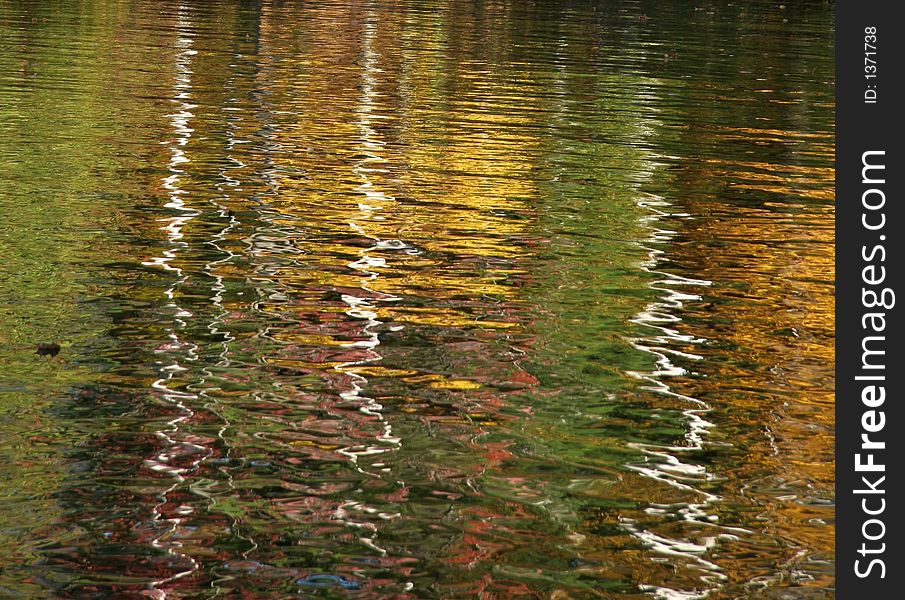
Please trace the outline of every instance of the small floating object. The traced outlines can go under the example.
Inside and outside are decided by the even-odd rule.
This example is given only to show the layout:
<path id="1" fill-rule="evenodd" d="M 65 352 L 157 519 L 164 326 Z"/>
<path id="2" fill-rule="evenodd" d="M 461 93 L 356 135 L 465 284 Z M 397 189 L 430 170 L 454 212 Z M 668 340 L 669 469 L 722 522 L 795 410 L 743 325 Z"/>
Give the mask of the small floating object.
<path id="1" fill-rule="evenodd" d="M 59 344 L 51 342 L 52 343 L 37 343 L 37 349 L 36 353 L 40 356 L 44 356 L 48 355 L 54 357 L 59 353 L 61 348 Z"/>
<path id="2" fill-rule="evenodd" d="M 316 588 L 325 588 L 337 586 L 347 590 L 357 590 L 362 588 L 361 583 L 348 579 L 342 575 L 326 574 L 311 574 L 296 581 L 297 585 Z"/>

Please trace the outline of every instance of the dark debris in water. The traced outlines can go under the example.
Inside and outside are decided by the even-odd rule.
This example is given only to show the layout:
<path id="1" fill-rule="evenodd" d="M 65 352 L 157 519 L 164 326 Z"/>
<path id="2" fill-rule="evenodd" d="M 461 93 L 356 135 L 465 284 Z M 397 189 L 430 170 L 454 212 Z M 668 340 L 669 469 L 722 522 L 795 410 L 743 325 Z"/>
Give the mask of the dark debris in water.
<path id="1" fill-rule="evenodd" d="M 61 348 L 59 344 L 51 342 L 52 343 L 38 343 L 36 353 L 40 356 L 48 356 L 54 357 L 60 352 Z"/>

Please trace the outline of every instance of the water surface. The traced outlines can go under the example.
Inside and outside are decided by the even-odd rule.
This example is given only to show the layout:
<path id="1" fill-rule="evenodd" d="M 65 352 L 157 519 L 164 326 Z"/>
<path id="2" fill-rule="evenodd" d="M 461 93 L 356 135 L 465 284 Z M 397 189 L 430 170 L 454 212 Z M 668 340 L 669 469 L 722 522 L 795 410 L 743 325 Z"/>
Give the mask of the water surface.
<path id="1" fill-rule="evenodd" d="M 402 1 L 148 3 L 99 1 L 46 3 L 15 1 L 0 6 L 0 596 L 14 598 L 705 598 L 828 598 L 833 596 L 833 13 L 827 3 L 606 2 Z M 55 358 L 35 355 L 36 343 L 60 342 Z"/>

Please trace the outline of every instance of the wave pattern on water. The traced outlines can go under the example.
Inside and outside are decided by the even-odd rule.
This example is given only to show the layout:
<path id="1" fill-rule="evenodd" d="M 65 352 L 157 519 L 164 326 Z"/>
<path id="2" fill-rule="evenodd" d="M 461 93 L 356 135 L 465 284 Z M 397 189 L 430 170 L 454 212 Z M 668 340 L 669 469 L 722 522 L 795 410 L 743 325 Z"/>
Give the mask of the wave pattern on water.
<path id="1" fill-rule="evenodd" d="M 816 1 L 788 11 L 772 3 L 535 2 L 167 2 L 139 6 L 113 1 L 5 4 L 0 10 L 0 254 L 0 364 L 0 596 L 58 597 L 664 598 L 827 598 L 833 596 L 833 191 L 832 6 Z M 34 354 L 34 343 L 56 340 L 63 346 L 55 359 Z"/>

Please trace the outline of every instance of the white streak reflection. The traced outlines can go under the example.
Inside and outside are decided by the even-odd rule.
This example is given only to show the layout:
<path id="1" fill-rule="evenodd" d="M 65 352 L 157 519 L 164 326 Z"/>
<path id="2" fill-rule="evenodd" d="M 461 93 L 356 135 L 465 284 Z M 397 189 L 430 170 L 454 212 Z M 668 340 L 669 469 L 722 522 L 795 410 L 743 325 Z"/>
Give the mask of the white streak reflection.
<path id="1" fill-rule="evenodd" d="M 638 206 L 649 213 L 641 220 L 653 230 L 644 247 L 648 256 L 641 269 L 661 277 L 649 285 L 661 295 L 657 300 L 649 304 L 633 318 L 632 322 L 653 333 L 629 340 L 634 347 L 654 356 L 655 368 L 650 371 L 630 371 L 629 374 L 645 382 L 643 389 L 684 402 L 689 407 L 681 410 L 687 426 L 683 445 L 662 445 L 647 443 L 629 444 L 647 457 L 644 462 L 625 465 L 644 476 L 699 497 L 700 501 L 667 505 L 652 504 L 645 510 L 649 514 L 668 516 L 708 528 L 717 528 L 715 535 L 703 537 L 702 542 L 671 538 L 642 528 L 631 519 L 622 519 L 622 525 L 654 552 L 688 561 L 691 567 L 701 571 L 701 580 L 707 586 L 702 590 L 677 590 L 659 586 L 643 585 L 642 589 L 663 600 L 691 600 L 705 598 L 715 591 L 727 578 L 718 565 L 706 559 L 706 555 L 722 539 L 737 539 L 735 534 L 749 533 L 743 529 L 720 526 L 718 517 L 710 508 L 722 498 L 703 489 L 702 484 L 718 478 L 703 466 L 684 461 L 680 456 L 705 448 L 707 431 L 715 425 L 704 417 L 712 408 L 702 400 L 674 391 L 667 382 L 667 378 L 687 375 L 687 370 L 673 362 L 674 356 L 689 361 L 700 360 L 701 356 L 674 347 L 701 343 L 705 340 L 683 333 L 675 327 L 682 319 L 676 314 L 687 302 L 700 300 L 700 296 L 686 289 L 711 285 L 710 281 L 683 277 L 658 270 L 664 251 L 656 247 L 672 240 L 676 232 L 662 227 L 662 219 L 688 216 L 682 213 L 669 212 L 670 204 L 657 196 L 647 196 L 637 201 Z"/>
<path id="2" fill-rule="evenodd" d="M 185 151 L 194 131 L 190 125 L 196 106 L 192 101 L 192 58 L 198 53 L 193 48 L 192 34 L 187 7 L 181 5 L 176 26 L 173 96 L 170 101 L 175 105 L 175 111 L 168 116 L 173 138 L 163 142 L 170 150 L 170 158 L 167 164 L 168 175 L 162 179 L 162 187 L 166 190 L 167 200 L 164 206 L 175 214 L 159 219 L 169 245 L 161 255 L 145 261 L 143 265 L 159 267 L 174 274 L 175 278 L 165 290 L 166 307 L 172 314 L 172 321 L 167 327 L 169 342 L 156 350 L 165 362 L 159 368 L 161 377 L 152 384 L 153 394 L 177 410 L 177 416 L 166 423 L 167 427 L 155 432 L 163 447 L 156 455 L 144 462 L 151 472 L 164 474 L 172 478 L 172 484 L 158 494 L 159 502 L 152 508 L 150 518 L 158 532 L 150 544 L 172 558 L 168 562 L 178 570 L 172 575 L 151 582 L 146 593 L 149 597 L 161 600 L 169 595 L 160 586 L 194 573 L 200 566 L 194 558 L 179 551 L 181 544 L 171 539 L 185 517 L 192 513 L 189 507 L 179 506 L 172 517 L 164 517 L 164 509 L 169 502 L 169 495 L 185 480 L 184 475 L 196 469 L 211 452 L 209 448 L 178 440 L 181 425 L 196 415 L 190 405 L 198 396 L 175 388 L 172 383 L 176 375 L 187 370 L 179 361 L 193 362 L 198 360 L 198 345 L 182 341 L 180 334 L 193 314 L 177 302 L 177 290 L 186 284 L 190 276 L 174 263 L 178 257 L 189 245 L 184 239 L 184 228 L 202 212 L 189 206 L 184 198 L 188 193 L 182 186 L 181 180 L 186 175 L 182 165 L 191 162 Z"/>
<path id="3" fill-rule="evenodd" d="M 349 458 L 357 471 L 370 476 L 377 477 L 392 470 L 381 463 L 372 463 L 369 468 L 377 468 L 379 472 L 369 471 L 359 462 L 360 458 L 384 454 L 401 444 L 401 439 L 393 434 L 393 428 L 382 412 L 384 408 L 379 402 L 363 393 L 369 381 L 357 368 L 382 360 L 378 350 L 380 343 L 378 328 L 384 323 L 378 319 L 377 309 L 379 302 L 397 302 L 400 298 L 377 291 L 371 286 L 379 276 L 378 269 L 387 267 L 386 260 L 370 253 L 385 248 L 402 249 L 407 246 L 399 240 L 384 240 L 369 231 L 368 222 L 385 220 L 379 213 L 396 200 L 378 189 L 372 179 L 373 174 L 387 172 L 383 167 L 387 160 L 380 155 L 384 144 L 373 126 L 374 122 L 384 117 L 376 113 L 376 88 L 381 71 L 378 65 L 379 54 L 373 49 L 376 30 L 376 17 L 371 9 L 364 24 L 362 44 L 362 72 L 361 93 L 356 109 L 360 159 L 352 170 L 362 182 L 354 190 L 365 197 L 358 204 L 358 212 L 349 223 L 350 228 L 362 237 L 372 240 L 372 245 L 360 251 L 358 259 L 346 265 L 360 275 L 361 295 L 343 294 L 341 298 L 348 306 L 346 315 L 365 322 L 361 330 L 365 339 L 343 344 L 346 348 L 356 348 L 364 350 L 362 358 L 335 365 L 334 369 L 349 377 L 351 388 L 340 393 L 342 400 L 359 407 L 359 411 L 379 422 L 380 431 L 375 438 L 376 444 L 363 444 L 342 448 L 339 453 Z M 377 529 L 373 522 L 354 520 L 352 513 L 358 511 L 376 515 L 376 510 L 355 500 L 348 500 L 338 507 L 334 516 L 348 526 L 367 533 L 358 537 L 361 543 L 382 555 L 388 553 L 376 543 Z M 400 515 L 380 513 L 382 519 L 394 519 Z"/>

